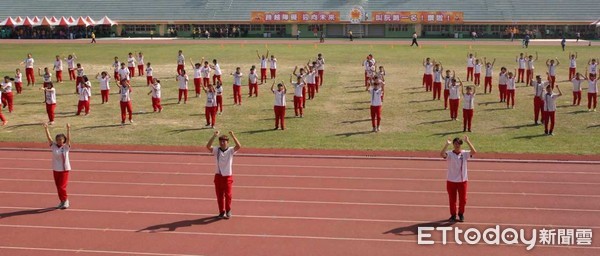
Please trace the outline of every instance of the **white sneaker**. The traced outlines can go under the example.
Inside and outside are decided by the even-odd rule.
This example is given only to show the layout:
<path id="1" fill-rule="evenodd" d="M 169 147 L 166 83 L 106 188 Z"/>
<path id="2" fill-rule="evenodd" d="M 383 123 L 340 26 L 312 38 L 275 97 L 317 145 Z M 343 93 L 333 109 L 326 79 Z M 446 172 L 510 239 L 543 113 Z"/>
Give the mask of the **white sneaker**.
<path id="1" fill-rule="evenodd" d="M 377 128 L 375 127 L 373 127 L 372 132 L 376 132 L 377 130 Z"/>
<path id="2" fill-rule="evenodd" d="M 377 130 L 377 131 L 381 131 L 380 127 L 378 125 Z"/>
<path id="3" fill-rule="evenodd" d="M 58 206 L 55 208 L 60 209 L 62 209 L 63 205 L 64 207 L 64 202 L 60 202 Z"/>
<path id="4" fill-rule="evenodd" d="M 70 203 L 69 200 L 66 200 L 63 205 L 62 209 L 66 209 L 70 207 Z"/>

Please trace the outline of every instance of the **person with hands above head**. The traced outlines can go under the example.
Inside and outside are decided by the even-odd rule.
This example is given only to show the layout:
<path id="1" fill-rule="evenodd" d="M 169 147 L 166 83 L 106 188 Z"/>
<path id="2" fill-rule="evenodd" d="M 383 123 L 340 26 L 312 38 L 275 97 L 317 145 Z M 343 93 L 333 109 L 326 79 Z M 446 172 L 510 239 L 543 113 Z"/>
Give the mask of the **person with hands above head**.
<path id="1" fill-rule="evenodd" d="M 70 207 L 70 203 L 68 199 L 67 190 L 69 175 L 71 169 L 69 157 L 69 153 L 71 146 L 70 124 L 66 123 L 67 134 L 57 134 L 54 141 L 52 138 L 48 128 L 48 124 L 44 123 L 43 126 L 45 130 L 47 140 L 51 149 L 52 157 L 52 166 L 54 179 L 60 202 L 56 208 L 61 209 L 66 209 Z"/>
<path id="2" fill-rule="evenodd" d="M 214 181 L 219 213 L 218 217 L 228 219 L 232 217 L 231 207 L 232 201 L 233 169 L 232 170 L 233 159 L 233 155 L 242 148 L 240 143 L 232 130 L 229 134 L 235 143 L 235 147 L 229 147 L 229 137 L 225 135 L 219 136 L 220 132 L 216 130 L 208 142 L 206 147 L 209 152 L 216 157 L 216 167 Z M 213 147 L 213 141 L 218 138 L 219 142 L 219 147 Z"/>
<path id="3" fill-rule="evenodd" d="M 446 186 L 449 199 L 449 205 L 451 217 L 448 220 L 452 222 L 456 221 L 463 222 L 464 218 L 465 208 L 467 200 L 468 172 L 467 162 L 477 152 L 470 140 L 468 136 L 464 136 L 464 141 L 469 146 L 470 150 L 462 150 L 463 139 L 457 137 L 453 139 L 448 138 L 440 154 L 442 158 L 447 160 L 447 179 Z M 458 195 L 458 212 L 456 208 L 457 193 Z M 448 150 L 449 145 L 453 145 L 453 150 Z"/>
<path id="4" fill-rule="evenodd" d="M 544 114 L 543 114 L 545 129 L 545 134 L 550 136 L 554 135 L 553 131 L 555 124 L 556 100 L 559 97 L 563 95 L 558 85 L 555 86 L 559 94 L 553 93 L 553 88 L 550 84 L 546 88 L 546 93 L 542 96 L 543 106 L 543 110 Z"/>
<path id="5" fill-rule="evenodd" d="M 277 89 L 275 91 L 275 80 L 270 88 L 273 93 L 275 98 L 274 103 L 275 125 L 274 131 L 281 127 L 281 130 L 285 130 L 285 121 L 286 101 L 285 96 L 287 92 L 287 89 L 282 79 L 282 81 L 277 85 Z"/>

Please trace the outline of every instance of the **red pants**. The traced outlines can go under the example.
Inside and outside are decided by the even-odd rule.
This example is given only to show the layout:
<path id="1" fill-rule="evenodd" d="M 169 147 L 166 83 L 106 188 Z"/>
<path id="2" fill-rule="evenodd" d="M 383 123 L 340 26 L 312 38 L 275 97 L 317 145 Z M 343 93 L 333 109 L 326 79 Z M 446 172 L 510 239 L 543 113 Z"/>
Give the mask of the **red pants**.
<path id="1" fill-rule="evenodd" d="M 62 74 L 62 70 L 60 71 L 56 71 L 55 74 L 56 72 L 56 76 L 57 82 L 61 82 L 63 81 Z"/>
<path id="2" fill-rule="evenodd" d="M 213 106 L 215 107 L 205 107 L 205 111 L 206 125 L 209 126 L 209 125 L 213 127 L 214 127 L 216 122 L 217 106 Z"/>
<path id="3" fill-rule="evenodd" d="M 56 187 L 58 194 L 59 199 L 62 203 L 68 199 L 66 188 L 67 189 L 69 175 L 69 171 L 63 171 L 61 172 L 57 171 L 53 171 L 53 174 Z"/>
<path id="4" fill-rule="evenodd" d="M 572 80 L 575 76 L 576 72 L 576 68 L 574 68 L 570 67 L 569 70 L 569 80 Z"/>
<path id="5" fill-rule="evenodd" d="M 597 93 L 588 93 L 588 109 L 596 109 L 597 103 Z"/>
<path id="6" fill-rule="evenodd" d="M 580 105 L 582 94 L 582 92 L 580 91 L 573 91 L 573 105 Z"/>
<path id="7" fill-rule="evenodd" d="M 492 88 L 492 77 L 487 77 L 487 75 L 484 79 L 484 93 L 487 93 L 488 85 L 489 87 L 489 91 L 491 94 Z"/>
<path id="8" fill-rule="evenodd" d="M 232 194 L 233 176 L 223 176 L 220 174 L 215 174 L 214 182 L 218 206 L 219 208 L 219 213 L 221 214 L 231 210 Z"/>
<path id="9" fill-rule="evenodd" d="M 254 94 L 257 98 L 258 94 L 258 84 L 256 83 L 252 84 L 251 82 L 249 85 L 249 96 L 252 96 Z"/>
<path id="10" fill-rule="evenodd" d="M 101 95 L 102 103 L 104 103 L 108 102 L 109 96 L 109 90 L 101 90 Z"/>
<path id="11" fill-rule="evenodd" d="M 294 96 L 294 108 L 295 116 L 303 115 L 302 101 L 302 97 Z"/>
<path id="12" fill-rule="evenodd" d="M 113 75 L 115 75 L 113 77 L 115 81 L 120 81 L 119 74 L 116 70 Z"/>
<path id="13" fill-rule="evenodd" d="M 456 207 L 457 195 L 458 194 L 459 205 L 458 208 L 458 214 L 464 214 L 466 202 L 467 202 L 467 181 L 463 182 L 455 182 L 447 181 L 447 190 L 449 198 L 449 206 L 451 215 L 456 215 L 457 211 Z"/>
<path id="14" fill-rule="evenodd" d="M 128 69 L 130 73 L 130 77 L 134 77 L 135 75 L 135 67 L 128 67 Z"/>
<path id="15" fill-rule="evenodd" d="M 54 121 L 55 115 L 56 104 L 46 104 L 46 109 L 49 121 L 52 122 Z"/>
<path id="16" fill-rule="evenodd" d="M 320 79 L 317 75 L 315 78 L 315 92 L 318 93 L 319 91 L 319 87 Z"/>
<path id="17" fill-rule="evenodd" d="M 367 72 L 365 72 L 364 81 L 365 87 L 368 87 L 369 85 L 370 78 L 367 74 Z"/>
<path id="18" fill-rule="evenodd" d="M 525 69 L 518 69 L 517 79 L 517 83 L 520 83 L 525 81 L 524 78 Z"/>
<path id="19" fill-rule="evenodd" d="M 234 104 L 240 104 L 240 106 L 242 102 L 241 91 L 241 85 L 233 85 L 233 92 Z"/>
<path id="20" fill-rule="evenodd" d="M 75 70 L 76 69 L 68 69 L 69 75 L 69 80 L 71 80 L 71 81 L 75 79 L 76 79 Z M 119 75 L 117 74 L 119 73 L 115 72 L 116 75 L 114 76 L 116 77 Z"/>
<path id="21" fill-rule="evenodd" d="M 471 131 L 471 127 L 474 111 L 473 109 L 464 109 L 463 107 L 463 130 L 466 130 Z"/>
<path id="22" fill-rule="evenodd" d="M 201 88 L 202 78 L 194 78 L 194 83 L 195 91 L 196 95 L 200 95 L 201 93 Z"/>
<path id="23" fill-rule="evenodd" d="M 467 76 L 466 81 L 470 81 L 469 80 L 473 81 L 473 76 L 474 68 L 472 67 L 467 67 Z"/>
<path id="24" fill-rule="evenodd" d="M 309 82 L 308 87 L 308 99 L 314 99 L 315 93 L 315 84 L 310 84 Z"/>
<path id="25" fill-rule="evenodd" d="M 514 107 L 515 103 L 515 90 L 506 90 L 506 98 L 507 108 L 509 105 Z M 512 101 L 512 105 L 511 103 Z"/>
<path id="26" fill-rule="evenodd" d="M 161 111 L 162 109 L 161 103 L 161 99 L 160 98 L 156 98 L 152 97 L 152 103 L 153 111 Z"/>
<path id="27" fill-rule="evenodd" d="M 1 109 L 0 107 L 0 121 L 5 122 L 6 120 L 5 116 L 2 114 Z"/>
<path id="28" fill-rule="evenodd" d="M 222 83 L 221 76 L 222 75 L 213 75 L 213 84 L 216 85 L 216 81 L 218 81 Z"/>
<path id="29" fill-rule="evenodd" d="M 89 114 L 90 107 L 90 103 L 88 99 L 88 101 L 84 101 L 80 100 L 78 103 L 78 106 L 76 115 L 80 115 L 81 111 L 85 109 L 85 113 L 86 115 Z"/>
<path id="30" fill-rule="evenodd" d="M 307 91 L 306 86 L 302 88 L 302 107 L 305 108 L 306 99 Z"/>
<path id="31" fill-rule="evenodd" d="M 545 111 L 544 116 L 545 133 L 552 133 L 554 128 L 555 122 L 555 111 Z"/>
<path id="32" fill-rule="evenodd" d="M 378 127 L 380 126 L 381 118 L 382 106 L 370 106 L 370 110 L 371 116 L 372 127 Z"/>
<path id="33" fill-rule="evenodd" d="M 181 70 L 184 70 L 184 66 L 183 64 L 179 65 L 178 63 L 177 68 L 177 74 L 181 75 Z"/>
<path id="34" fill-rule="evenodd" d="M 324 70 L 318 70 L 319 82 L 319 83 L 317 87 L 317 89 L 319 85 L 320 86 L 322 86 L 322 85 L 324 78 Z"/>
<path id="35" fill-rule="evenodd" d="M 219 112 L 222 112 L 223 110 L 223 99 L 222 95 L 217 95 L 216 98 L 217 102 L 217 106 L 219 110 Z"/>
<path id="36" fill-rule="evenodd" d="M 526 69 L 526 82 L 525 80 L 526 85 L 531 85 L 531 81 L 533 78 L 533 71 L 532 69 L 528 69 L 527 71 Z"/>
<path id="37" fill-rule="evenodd" d="M 180 102 L 182 98 L 182 95 L 184 99 L 184 103 L 187 102 L 188 94 L 188 89 L 179 89 L 178 100 Z"/>
<path id="38" fill-rule="evenodd" d="M 543 121 L 543 114 L 542 110 L 543 106 L 543 100 L 539 97 L 535 96 L 534 99 L 534 120 L 537 124 L 538 118 L 542 117 L 541 118 L 540 120 Z M 541 113 L 541 117 L 540 115 Z"/>
<path id="39" fill-rule="evenodd" d="M 146 76 L 147 85 L 149 86 L 149 85 L 153 83 L 153 76 Z"/>
<path id="40" fill-rule="evenodd" d="M 500 102 L 502 102 L 506 101 L 506 95 L 507 89 L 507 85 L 503 84 L 499 84 L 498 86 L 499 90 L 499 94 Z"/>
<path id="41" fill-rule="evenodd" d="M 450 91 L 448 89 L 444 89 L 444 109 L 447 109 L 448 107 L 448 102 Z"/>
<path id="42" fill-rule="evenodd" d="M 474 76 L 474 84 L 478 86 L 480 85 L 480 81 L 481 73 L 475 73 Z"/>
<path id="43" fill-rule="evenodd" d="M 275 120 L 275 127 L 277 128 L 282 127 L 280 128 L 285 129 L 285 113 L 286 107 L 284 106 L 274 106 Z"/>
<path id="44" fill-rule="evenodd" d="M 1 99 L 3 107 L 8 106 L 9 112 L 12 112 L 13 110 L 13 93 L 11 92 L 7 93 L 2 93 L 1 97 L 2 97 Z"/>
<path id="45" fill-rule="evenodd" d="M 267 81 L 266 68 L 261 68 L 261 85 L 262 83 Z"/>
<path id="46" fill-rule="evenodd" d="M 271 68 L 270 71 L 270 77 L 271 79 L 275 79 L 276 77 L 276 69 Z"/>
<path id="47" fill-rule="evenodd" d="M 141 65 L 137 65 L 138 71 L 138 76 L 143 76 L 144 74 L 144 66 L 143 64 Z"/>
<path id="48" fill-rule="evenodd" d="M 425 85 L 426 91 L 431 91 L 433 86 L 433 75 L 429 74 L 430 75 L 425 74 L 423 78 L 423 80 Z"/>
<path id="49" fill-rule="evenodd" d="M 442 86 L 441 82 L 434 82 L 433 85 L 433 99 L 435 100 L 437 96 L 438 101 L 439 100 L 441 96 L 441 90 Z"/>
<path id="50" fill-rule="evenodd" d="M 120 104 L 121 114 L 122 123 L 124 123 L 126 118 L 127 114 L 129 115 L 129 119 L 131 122 L 132 118 L 132 105 L 131 101 L 126 102 L 122 102 L 121 100 Z"/>
<path id="51" fill-rule="evenodd" d="M 208 86 L 210 83 L 210 78 L 208 77 L 204 78 L 201 80 L 203 81 L 202 86 L 204 87 L 208 87 Z"/>
<path id="52" fill-rule="evenodd" d="M 34 70 L 33 68 L 26 68 L 26 77 L 28 84 L 33 84 L 35 83 L 35 79 Z"/>
<path id="53" fill-rule="evenodd" d="M 449 100 L 450 110 L 450 115 L 451 119 L 457 119 L 459 102 L 459 99 L 451 99 Z"/>
<path id="54" fill-rule="evenodd" d="M 22 92 L 22 82 L 15 82 L 15 86 L 16 88 L 17 94 L 21 94 Z"/>
<path id="55" fill-rule="evenodd" d="M 556 76 L 549 76 L 550 84 L 552 88 L 553 90 L 554 88 L 554 87 L 556 80 Z"/>

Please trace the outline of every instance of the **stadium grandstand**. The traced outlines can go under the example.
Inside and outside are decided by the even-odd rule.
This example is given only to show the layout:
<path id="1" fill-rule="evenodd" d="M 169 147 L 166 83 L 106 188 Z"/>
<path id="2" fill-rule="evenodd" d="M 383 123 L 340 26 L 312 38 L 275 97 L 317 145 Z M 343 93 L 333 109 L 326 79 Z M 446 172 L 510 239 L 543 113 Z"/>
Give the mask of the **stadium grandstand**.
<path id="1" fill-rule="evenodd" d="M 556 38 L 564 36 L 572 37 L 579 32 L 583 38 L 594 39 L 599 35 L 600 6 L 597 0 L 461 0 L 303 0 L 147 0 L 131 1 L 109 0 L 65 0 L 61 1 L 45 0 L 22 0 L 17 1 L 0 1 L 0 15 L 3 38 L 46 38 L 67 37 L 67 33 L 77 32 L 75 36 L 88 36 L 93 29 L 98 36 L 178 36 L 182 37 L 210 35 L 214 37 L 228 36 L 241 37 L 288 37 L 292 36 L 311 37 L 322 34 L 328 37 L 344 37 L 351 29 L 356 36 L 373 37 L 410 37 L 415 32 L 424 37 L 464 37 L 476 32 L 479 37 L 490 38 L 509 37 L 512 32 L 515 36 L 530 33 L 533 38 Z M 41 19 L 45 17 L 81 17 L 89 16 L 95 21 L 107 16 L 118 24 L 111 26 L 78 26 L 74 24 L 48 25 L 22 23 L 27 17 Z M 306 21 L 301 19 L 294 21 L 281 19 L 281 14 L 310 13 L 334 14 L 334 18 L 321 23 L 319 19 Z M 445 15 L 448 11 L 457 16 L 457 20 L 441 19 L 438 23 L 435 14 Z M 6 21 L 9 17 L 16 19 L 20 17 L 21 23 L 7 25 Z M 413 14 L 420 16 L 415 19 L 403 19 Z M 426 16 L 432 14 L 432 20 Z M 262 20 L 254 16 L 267 18 Z"/>

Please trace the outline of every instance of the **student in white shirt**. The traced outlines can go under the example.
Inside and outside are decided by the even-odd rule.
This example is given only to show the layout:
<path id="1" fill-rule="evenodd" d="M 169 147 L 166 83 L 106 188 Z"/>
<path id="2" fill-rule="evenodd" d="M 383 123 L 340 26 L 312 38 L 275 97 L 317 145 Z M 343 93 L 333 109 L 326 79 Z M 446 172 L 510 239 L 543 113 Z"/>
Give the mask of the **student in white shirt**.
<path id="1" fill-rule="evenodd" d="M 270 77 L 271 79 L 275 79 L 276 78 L 277 60 L 274 56 L 275 55 L 271 55 L 271 56 L 269 60 L 270 73 Z"/>
<path id="2" fill-rule="evenodd" d="M 540 118 L 541 122 L 544 122 L 543 100 L 542 99 L 545 89 L 549 84 L 546 80 L 546 82 L 542 82 L 541 76 L 537 75 L 535 80 L 530 82 L 534 89 L 534 123 L 536 126 L 538 123 L 538 118 L 542 117 Z"/>
<path id="3" fill-rule="evenodd" d="M 443 77 L 444 81 L 444 109 L 446 110 L 448 107 L 448 101 L 450 93 L 450 87 L 452 84 L 452 80 L 456 80 L 454 79 L 456 78 L 455 71 L 446 70 L 446 75 Z M 452 71 L 452 76 L 451 74 Z"/>
<path id="4" fill-rule="evenodd" d="M 31 53 L 29 53 L 28 52 L 27 57 L 24 61 L 19 64 L 22 65 L 24 64 L 26 69 L 26 76 L 28 84 L 26 85 L 28 86 L 32 85 L 35 86 L 34 64 L 35 61 L 34 60 Z"/>
<path id="5" fill-rule="evenodd" d="M 135 68 L 136 60 L 133 56 L 133 53 L 129 52 L 131 53 L 128 53 L 127 64 L 128 69 L 131 77 L 135 77 Z"/>
<path id="6" fill-rule="evenodd" d="M 305 71 L 306 70 L 308 70 L 308 67 L 302 68 L 299 69 L 299 73 L 296 73 L 297 70 L 298 72 L 298 66 L 295 66 L 293 73 L 294 76 L 303 78 L 304 80 L 306 76 Z M 305 108 L 307 95 L 307 88 L 306 81 L 304 81 L 306 86 L 302 87 L 302 108 Z"/>
<path id="7" fill-rule="evenodd" d="M 553 89 L 551 85 L 546 87 L 546 93 L 541 97 L 544 103 L 543 107 L 544 115 L 545 135 L 553 135 L 553 131 L 555 123 L 556 101 L 558 97 L 562 96 L 562 93 L 558 85 L 555 86 L 558 91 L 558 94 L 553 93 Z"/>
<path id="8" fill-rule="evenodd" d="M 486 66 L 486 72 L 484 80 L 484 94 L 486 94 L 489 86 L 489 91 L 491 94 L 492 88 L 492 83 L 493 69 L 496 59 L 494 58 L 492 62 L 487 62 L 486 58 L 484 56 L 484 62 Z"/>
<path id="9" fill-rule="evenodd" d="M 216 91 L 212 84 L 210 84 L 206 87 L 202 87 L 205 92 L 207 97 L 205 107 L 205 113 L 206 123 L 205 127 L 208 127 L 214 129 L 214 128 L 216 124 L 217 106 L 217 96 Z"/>
<path id="10" fill-rule="evenodd" d="M 324 71 L 325 61 L 321 53 L 318 53 L 316 62 L 317 62 L 318 65 L 317 69 L 318 71 L 319 83 L 317 87 L 317 93 L 318 91 L 318 87 L 321 86 L 322 86 L 324 78 Z"/>
<path id="11" fill-rule="evenodd" d="M 188 83 L 189 79 L 187 74 L 186 73 L 185 69 L 181 69 L 176 77 L 176 81 L 177 81 L 179 86 L 178 103 L 176 104 L 181 104 L 182 95 L 184 99 L 184 104 L 188 103 L 187 102 L 188 94 Z"/>
<path id="12" fill-rule="evenodd" d="M 433 100 L 440 100 L 441 96 L 442 78 L 443 70 L 443 66 L 440 61 L 439 63 L 434 64 L 433 77 Z"/>
<path id="13" fill-rule="evenodd" d="M 62 77 L 63 63 L 59 55 L 56 55 L 56 58 L 54 63 L 53 70 L 55 70 L 56 78 L 57 83 L 62 83 L 63 81 Z"/>
<path id="14" fill-rule="evenodd" d="M 275 130 L 279 129 L 281 126 L 281 130 L 285 130 L 285 121 L 286 101 L 285 96 L 288 90 L 282 80 L 277 86 L 277 90 L 275 90 L 275 82 L 274 80 L 270 90 L 273 92 L 275 100 L 274 101 L 275 126 Z"/>
<path id="15" fill-rule="evenodd" d="M 500 98 L 499 102 L 505 102 L 506 100 L 507 86 L 508 78 L 507 73 L 508 75 L 507 70 L 505 67 L 501 67 L 501 70 L 499 74 L 499 83 L 498 87 L 499 91 L 499 98 Z"/>
<path id="16" fill-rule="evenodd" d="M 121 65 L 121 63 L 119 61 L 117 56 L 115 56 L 114 59 L 114 61 L 112 65 L 114 72 L 114 77 L 115 81 L 119 82 L 120 80 L 119 73 L 119 69 Z"/>
<path id="17" fill-rule="evenodd" d="M 210 75 L 211 69 L 208 62 L 209 61 L 203 61 L 203 65 L 200 71 L 201 71 L 202 77 L 202 85 L 203 87 L 207 87 L 210 83 Z M 204 58 L 202 59 L 204 60 Z"/>
<path id="18" fill-rule="evenodd" d="M 17 68 L 15 72 L 14 83 L 15 81 L 15 87 L 18 95 L 22 93 L 22 74 L 20 70 L 20 68 Z"/>
<path id="19" fill-rule="evenodd" d="M 571 81 L 573 85 L 573 101 L 572 105 L 575 106 L 575 105 L 579 106 L 581 101 L 582 93 L 582 85 L 585 80 L 584 76 L 577 72 L 574 77 Z"/>
<path id="20" fill-rule="evenodd" d="M 457 121 L 459 102 L 460 104 L 460 94 L 461 88 L 463 84 L 459 77 L 457 77 L 458 81 L 458 85 L 457 86 L 457 81 L 456 79 L 452 79 L 451 85 L 449 89 L 449 96 L 450 114 L 451 120 L 453 120 Z"/>
<path id="21" fill-rule="evenodd" d="M 75 70 L 75 61 L 77 58 L 75 54 L 74 53 L 69 55 L 68 56 L 65 60 L 67 62 L 67 66 L 69 75 L 69 80 L 71 81 L 76 79 Z"/>
<path id="22" fill-rule="evenodd" d="M 466 94 L 462 88 L 461 86 L 461 93 L 463 97 L 463 132 L 467 132 L 465 131 L 471 132 L 472 122 L 473 116 L 474 116 L 475 94 L 475 87 L 469 86 L 467 86 L 466 90 Z"/>
<path id="23" fill-rule="evenodd" d="M 57 134 L 53 141 L 48 128 L 48 124 L 43 124 L 45 131 L 47 140 L 51 149 L 52 157 L 52 166 L 54 179 L 60 202 L 57 208 L 60 209 L 66 209 L 70 207 L 70 203 L 68 199 L 67 190 L 69 175 L 71 168 L 69 157 L 69 153 L 71 146 L 71 135 L 70 130 L 71 126 L 67 122 L 66 126 L 67 134 Z"/>
<path id="24" fill-rule="evenodd" d="M 257 56 L 260 61 L 261 74 L 260 75 L 261 84 L 262 84 L 267 81 L 267 76 L 266 72 L 267 68 L 267 60 L 266 56 L 270 55 L 269 54 L 269 51 L 267 50 L 266 54 L 261 56 L 259 55 L 258 50 L 256 52 Z"/>
<path id="25" fill-rule="evenodd" d="M 473 77 L 475 61 L 476 57 L 476 53 L 474 54 L 470 53 L 468 54 L 467 55 L 467 76 L 466 81 L 468 82 L 469 80 L 472 81 L 474 80 Z"/>
<path id="26" fill-rule="evenodd" d="M 119 65 L 121 66 L 119 70 L 118 71 L 118 78 L 117 84 L 119 84 L 125 82 L 129 84 L 130 84 L 130 72 L 128 68 L 127 69 L 124 62 L 123 62 Z M 130 89 L 131 91 L 131 88 Z"/>
<path id="27" fill-rule="evenodd" d="M 85 75 L 84 70 L 84 69 L 80 63 L 78 63 L 77 62 L 76 75 L 75 93 L 76 94 L 78 94 L 78 89 L 77 89 L 79 85 L 83 82 L 83 76 Z"/>
<path id="28" fill-rule="evenodd" d="M 232 130 L 229 133 L 235 143 L 235 147 L 229 147 L 228 140 L 229 142 L 229 137 L 225 135 L 219 137 L 220 132 L 216 130 L 214 134 L 208 142 L 206 146 L 208 151 L 216 157 L 216 168 L 214 181 L 219 212 L 218 217 L 228 219 L 232 217 L 231 207 L 232 201 L 233 167 L 232 169 L 233 158 L 234 154 L 242 148 L 241 144 L 233 132 Z M 212 145 L 217 136 L 219 140 L 219 147 L 213 147 Z"/>
<path id="29" fill-rule="evenodd" d="M 2 95 L 0 96 L 3 108 L 8 107 L 9 113 L 13 113 L 13 100 L 14 98 L 12 90 L 12 85 L 13 87 L 11 80 L 15 80 L 8 77 L 10 76 L 5 76 L 3 81 L 0 85 L 0 89 L 2 93 Z"/>
<path id="30" fill-rule="evenodd" d="M 44 90 L 46 102 L 45 100 L 47 116 L 49 120 L 48 125 L 53 125 L 54 123 L 56 104 L 57 103 L 56 98 L 56 89 L 54 88 L 52 83 L 51 83 L 46 87 L 41 87 L 40 90 Z"/>
<path id="31" fill-rule="evenodd" d="M 423 65 L 425 69 L 422 82 L 427 92 L 432 90 L 433 84 L 433 67 L 435 63 L 435 60 L 431 60 L 430 58 L 427 58 L 423 60 Z"/>
<path id="32" fill-rule="evenodd" d="M 130 95 L 131 91 L 129 87 L 130 87 L 130 85 L 126 80 L 122 80 L 118 85 L 119 89 L 120 100 L 121 120 L 121 127 L 124 127 L 125 121 L 128 113 L 130 123 L 133 123 L 132 114 L 133 116 L 132 104 Z"/>
<path id="33" fill-rule="evenodd" d="M 569 71 L 569 80 L 571 80 L 575 77 L 576 71 L 576 64 L 577 56 L 578 56 L 577 52 L 575 52 L 569 54 L 570 58 L 569 57 L 570 62 Z"/>
<path id="34" fill-rule="evenodd" d="M 179 72 L 185 68 L 185 58 L 183 54 L 182 50 L 180 50 L 178 51 L 177 62 L 177 74 L 179 74 L 182 72 Z"/>
<path id="35" fill-rule="evenodd" d="M 201 95 L 201 89 L 203 77 L 202 72 L 202 67 L 200 62 L 194 64 L 192 59 L 190 57 L 190 61 L 192 68 L 193 66 L 194 74 L 193 80 L 195 92 L 196 93 L 196 97 L 200 97 Z"/>
<path id="36" fill-rule="evenodd" d="M 306 82 L 302 76 L 297 76 L 297 80 L 295 83 L 293 80 L 293 75 L 290 75 L 290 84 L 292 84 L 294 88 L 294 107 L 295 117 L 303 117 L 303 109 L 302 105 L 303 93 L 303 89 L 306 85 Z"/>
<path id="37" fill-rule="evenodd" d="M 102 104 L 107 103 L 109 98 L 110 88 L 110 78 L 111 78 L 106 71 L 101 71 L 103 72 L 96 74 L 96 78 L 99 82 L 99 88 L 100 86 Z"/>
<path id="38" fill-rule="evenodd" d="M 218 62 L 216 59 L 213 59 L 213 65 L 210 65 L 210 68 L 214 70 L 213 77 L 212 75 L 213 80 L 213 84 L 217 84 L 216 81 L 223 82 L 221 81 L 222 71 Z"/>
<path id="39" fill-rule="evenodd" d="M 241 90 L 243 73 L 241 73 L 241 69 L 240 67 L 236 67 L 236 72 L 230 74 L 233 76 L 233 91 L 234 105 L 241 105 L 242 103 Z"/>
<path id="40" fill-rule="evenodd" d="M 84 108 L 86 117 L 89 113 L 90 109 L 90 83 L 87 77 L 88 76 L 83 76 L 83 80 L 81 84 L 80 82 L 79 89 L 79 99 L 78 104 L 77 111 L 76 115 L 80 115 L 81 112 Z"/>
<path id="41" fill-rule="evenodd" d="M 507 108 L 514 108 L 515 102 L 516 79 L 515 75 L 517 72 L 515 69 L 515 73 L 509 71 L 507 76 L 506 83 L 507 81 L 506 87 L 507 85 L 506 92 L 506 102 Z"/>
<path id="42" fill-rule="evenodd" d="M 249 72 L 248 78 L 249 94 L 249 98 L 250 96 L 251 98 L 254 93 L 255 97 L 258 97 L 258 76 L 256 73 L 255 66 L 252 66 Z"/>
<path id="43" fill-rule="evenodd" d="M 524 56 L 524 53 L 520 53 L 520 54 L 515 60 L 518 64 L 517 83 L 521 83 L 525 81 L 524 77 L 525 69 L 527 64 L 527 60 Z"/>
<path id="44" fill-rule="evenodd" d="M 217 80 L 217 82 L 215 88 L 216 97 L 217 103 L 217 107 L 219 111 L 218 114 L 221 115 L 223 111 L 223 89 L 221 81 Z"/>
<path id="45" fill-rule="evenodd" d="M 2 113 L 1 108 L 0 109 L 0 121 L 2 121 L 2 124 L 0 125 L 4 126 L 8 123 L 7 119 L 5 117 Z M 0 89 L 0 97 L 2 96 L 2 92 Z"/>
<path id="46" fill-rule="evenodd" d="M 372 127 L 372 132 L 379 132 L 380 128 L 382 109 L 382 105 L 383 103 L 381 98 L 383 91 L 379 83 L 375 83 L 367 89 L 370 95 L 370 111 Z"/>
<path id="47" fill-rule="evenodd" d="M 139 76 L 143 76 L 144 72 L 144 57 L 142 52 L 138 52 L 140 53 L 137 53 L 137 62 L 138 74 Z M 151 80 L 150 81 L 151 83 Z"/>
<path id="48" fill-rule="evenodd" d="M 553 89 L 556 81 L 556 75 L 557 65 L 558 67 L 560 63 L 558 59 L 557 58 L 554 60 L 548 59 L 546 62 L 546 63 L 548 70 L 548 74 L 550 78 L 549 80 L 552 87 Z M 556 59 L 556 63 L 555 61 Z"/>
<path id="49" fill-rule="evenodd" d="M 598 88 L 597 84 L 598 80 L 595 76 L 593 79 L 590 75 L 589 79 L 587 76 L 586 78 L 588 81 L 588 94 L 587 92 L 588 100 L 588 111 L 592 111 L 596 112 L 597 100 L 597 96 Z"/>
<path id="50" fill-rule="evenodd" d="M 44 88 L 48 86 L 51 82 L 52 84 L 52 75 L 47 67 L 44 68 L 44 72 L 42 75 L 41 68 L 38 68 L 38 74 L 42 77 L 43 81 L 43 86 Z"/>
<path id="51" fill-rule="evenodd" d="M 526 63 L 526 81 L 527 83 L 531 82 L 534 76 L 534 72 L 535 68 L 534 66 L 534 62 L 538 60 L 538 54 L 536 51 L 535 56 L 536 56 L 534 60 L 533 55 L 529 55 L 527 60 Z M 531 84 L 526 84 L 529 85 Z"/>
<path id="52" fill-rule="evenodd" d="M 593 78 L 598 78 L 597 76 L 598 68 L 598 64 L 595 58 L 593 58 L 588 61 L 588 71 L 586 71 L 589 75 L 590 80 L 593 76 Z"/>
<path id="53" fill-rule="evenodd" d="M 308 91 L 308 97 L 306 97 L 310 100 L 314 99 L 316 90 L 316 79 L 317 71 L 312 67 L 314 66 L 308 66 L 308 71 L 305 77 L 307 83 Z M 371 77 L 369 80 L 372 79 Z"/>
<path id="54" fill-rule="evenodd" d="M 153 69 L 150 62 L 147 63 L 147 68 L 145 69 L 146 75 L 147 86 L 149 86 L 153 84 Z"/>
<path id="55" fill-rule="evenodd" d="M 161 112 L 163 108 L 161 105 L 161 89 L 160 80 L 153 78 L 152 83 L 150 86 L 151 90 L 148 93 L 148 95 L 152 95 L 151 96 L 153 111 L 156 112 Z"/>
<path id="56" fill-rule="evenodd" d="M 482 69 L 482 63 L 480 63 L 480 59 L 475 59 L 474 68 L 474 85 L 479 86 L 480 86 L 480 80 Z"/>
<path id="57" fill-rule="evenodd" d="M 446 187 L 449 198 L 449 205 L 451 217 L 450 216 L 449 221 L 456 221 L 463 222 L 464 218 L 465 208 L 467 200 L 468 176 L 468 170 L 467 163 L 470 158 L 477 153 L 476 149 L 471 142 L 468 136 L 464 136 L 464 140 L 471 150 L 462 150 L 461 147 L 463 143 L 463 140 L 457 137 L 452 140 L 447 139 L 445 145 L 440 154 L 442 158 L 447 159 L 448 166 Z M 456 207 L 457 195 L 458 193 L 458 213 Z M 453 150 L 447 150 L 450 145 L 453 145 Z M 458 214 L 458 221 L 457 218 L 457 212 Z"/>

